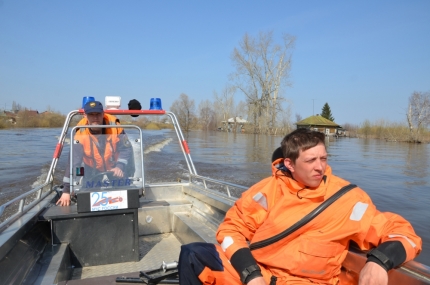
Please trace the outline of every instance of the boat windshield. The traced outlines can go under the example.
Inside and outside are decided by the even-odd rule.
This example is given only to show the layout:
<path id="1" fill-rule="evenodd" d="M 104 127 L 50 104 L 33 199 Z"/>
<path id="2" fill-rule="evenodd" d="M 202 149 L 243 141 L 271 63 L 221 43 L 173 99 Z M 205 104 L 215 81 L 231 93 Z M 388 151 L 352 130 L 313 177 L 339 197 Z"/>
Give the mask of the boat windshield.
<path id="1" fill-rule="evenodd" d="M 92 130 L 100 129 L 104 130 L 102 134 L 93 134 L 90 130 L 89 126 L 78 126 L 72 129 L 71 135 L 70 172 L 71 190 L 76 193 L 84 191 L 112 191 L 116 190 L 143 189 L 144 181 L 143 173 L 141 129 L 135 126 L 91 126 Z"/>

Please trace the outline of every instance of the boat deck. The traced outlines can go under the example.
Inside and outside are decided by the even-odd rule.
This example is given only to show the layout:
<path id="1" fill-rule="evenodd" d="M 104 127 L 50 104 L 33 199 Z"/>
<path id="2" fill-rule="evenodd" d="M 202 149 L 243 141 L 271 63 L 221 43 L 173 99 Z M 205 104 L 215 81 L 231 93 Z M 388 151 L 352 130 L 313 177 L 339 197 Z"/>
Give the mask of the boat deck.
<path id="1" fill-rule="evenodd" d="M 74 268 L 72 278 L 71 280 L 59 283 L 60 284 L 124 284 L 126 283 L 116 282 L 116 277 L 139 277 L 139 272 L 151 270 L 160 268 L 163 262 L 170 263 L 174 261 L 178 261 L 181 243 L 179 241 L 174 235 L 170 233 L 158 234 L 147 236 L 143 236 L 139 237 L 139 262 L 128 262 L 94 266 L 79 268 Z"/>

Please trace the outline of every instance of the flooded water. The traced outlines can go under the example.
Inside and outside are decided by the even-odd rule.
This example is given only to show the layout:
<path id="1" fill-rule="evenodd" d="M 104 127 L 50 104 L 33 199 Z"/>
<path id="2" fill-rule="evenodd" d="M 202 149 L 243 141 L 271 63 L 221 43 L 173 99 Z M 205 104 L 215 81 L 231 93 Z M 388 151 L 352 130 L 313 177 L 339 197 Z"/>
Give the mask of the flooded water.
<path id="1" fill-rule="evenodd" d="M 430 200 L 430 146 L 426 144 L 417 145 L 373 140 L 339 138 L 326 141 L 329 158 L 329 162 L 335 174 L 359 186 L 367 192 L 381 211 L 391 211 L 401 215 L 411 222 L 415 230 L 423 239 L 423 252 L 416 260 L 430 266 L 430 211 L 428 207 Z M 270 162 L 273 150 L 279 146 L 283 137 L 277 137 L 243 134 L 235 134 L 219 132 L 191 132 L 186 139 L 190 149 L 192 159 L 198 174 L 242 185 L 249 186 L 270 175 Z M 61 129 L 18 129 L 16 130 L 0 130 L 0 204 L 44 181 Z M 145 175 L 147 183 L 166 181 L 176 181 L 180 178 L 187 179 L 187 166 L 175 133 L 169 129 L 159 131 L 144 131 L 145 159 Z M 55 175 L 57 184 L 61 184 L 64 168 L 70 147 L 66 145 L 59 163 L 60 170 Z"/>

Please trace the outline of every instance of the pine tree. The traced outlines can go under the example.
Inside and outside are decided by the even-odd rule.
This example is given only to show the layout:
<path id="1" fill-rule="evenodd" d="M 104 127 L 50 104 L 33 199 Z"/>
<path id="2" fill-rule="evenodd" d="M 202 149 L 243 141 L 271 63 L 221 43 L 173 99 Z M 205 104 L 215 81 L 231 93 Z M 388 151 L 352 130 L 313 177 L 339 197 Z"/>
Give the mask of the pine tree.
<path id="1" fill-rule="evenodd" d="M 330 107 L 329 107 L 328 103 L 325 103 L 322 109 L 321 116 L 333 122 L 334 122 L 335 119 L 333 118 Z"/>

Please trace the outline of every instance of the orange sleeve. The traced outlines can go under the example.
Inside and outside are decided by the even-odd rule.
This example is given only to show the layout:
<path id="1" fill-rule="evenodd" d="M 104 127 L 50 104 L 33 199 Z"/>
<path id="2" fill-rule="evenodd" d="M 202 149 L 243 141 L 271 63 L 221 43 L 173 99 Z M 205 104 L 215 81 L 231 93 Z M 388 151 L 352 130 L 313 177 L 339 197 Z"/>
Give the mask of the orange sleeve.
<path id="1" fill-rule="evenodd" d="M 268 212 L 265 208 L 253 199 L 254 195 L 261 192 L 267 195 L 263 189 L 268 184 L 272 184 L 267 180 L 273 178 L 267 178 L 256 184 L 242 194 L 242 197 L 238 199 L 234 205 L 227 211 L 224 221 L 220 225 L 216 234 L 216 238 L 227 257 L 230 261 L 231 256 L 239 249 L 248 247 L 248 243 L 253 237 L 255 232 L 265 220 Z"/>
<path id="2" fill-rule="evenodd" d="M 376 211 L 366 237 L 372 244 L 379 242 L 375 245 L 388 241 L 394 241 L 396 240 L 401 242 L 406 250 L 407 256 L 405 261 L 409 261 L 415 258 L 422 250 L 422 242 L 421 237 L 417 236 L 411 224 L 405 219 L 399 215 L 388 212 L 381 213 L 383 212 Z"/>
<path id="3" fill-rule="evenodd" d="M 379 245 L 384 242 L 389 241 L 400 241 L 404 246 L 407 256 L 405 261 L 409 261 L 416 257 L 422 250 L 422 242 L 421 237 L 417 236 L 411 224 L 404 218 L 397 214 L 389 212 L 381 212 L 377 210 L 375 205 L 374 205 L 366 193 L 361 199 L 370 204 L 362 220 L 360 234 L 356 235 L 353 240 L 357 243 L 362 250 L 368 250 Z"/>

